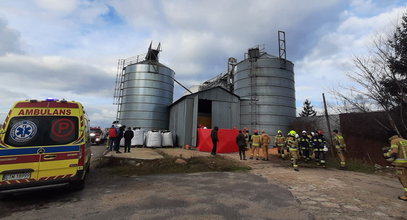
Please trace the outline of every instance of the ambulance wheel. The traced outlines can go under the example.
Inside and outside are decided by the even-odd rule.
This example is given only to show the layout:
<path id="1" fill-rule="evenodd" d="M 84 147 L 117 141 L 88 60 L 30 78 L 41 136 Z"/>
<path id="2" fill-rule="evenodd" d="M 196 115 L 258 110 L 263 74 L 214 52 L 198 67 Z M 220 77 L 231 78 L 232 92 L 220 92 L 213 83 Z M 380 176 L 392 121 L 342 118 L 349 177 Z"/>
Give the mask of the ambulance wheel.
<path id="1" fill-rule="evenodd" d="M 79 180 L 70 182 L 69 189 L 70 187 L 70 190 L 74 191 L 78 191 L 84 189 L 85 184 L 85 180 L 83 179 L 84 180 Z"/>
<path id="2" fill-rule="evenodd" d="M 85 178 L 86 176 L 90 171 L 90 159 L 86 167 L 86 171 Z"/>
<path id="3" fill-rule="evenodd" d="M 12 197 L 12 194 L 0 194 L 0 200 L 4 200 L 8 199 Z"/>
<path id="4" fill-rule="evenodd" d="M 89 166 L 87 166 L 87 167 L 83 172 L 85 173 L 79 176 L 82 176 L 81 179 L 72 181 L 70 182 L 69 187 L 72 191 L 78 191 L 84 189 L 85 185 L 85 181 L 87 174 L 89 170 Z"/>

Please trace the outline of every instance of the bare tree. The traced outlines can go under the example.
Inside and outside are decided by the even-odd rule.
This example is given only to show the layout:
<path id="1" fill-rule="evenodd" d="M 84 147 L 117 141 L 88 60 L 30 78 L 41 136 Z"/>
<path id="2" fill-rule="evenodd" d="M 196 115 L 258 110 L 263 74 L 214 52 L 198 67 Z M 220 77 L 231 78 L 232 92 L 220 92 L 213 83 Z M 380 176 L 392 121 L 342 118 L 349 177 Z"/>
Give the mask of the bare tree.
<path id="1" fill-rule="evenodd" d="M 344 88 L 345 93 L 334 89 L 330 92 L 342 103 L 346 106 L 345 110 L 349 112 L 369 112 L 375 110 L 381 110 L 385 112 L 389 121 L 390 127 L 378 121 L 381 126 L 388 130 L 393 129 L 401 135 L 401 131 L 407 132 L 406 115 L 405 109 L 407 104 L 406 92 L 407 88 L 407 13 L 402 16 L 402 24 L 396 28 L 392 36 L 386 38 L 380 37 L 374 41 L 373 49 L 368 57 L 355 57 L 353 61 L 356 68 L 355 72 L 346 75 L 357 85 L 353 87 Z"/>

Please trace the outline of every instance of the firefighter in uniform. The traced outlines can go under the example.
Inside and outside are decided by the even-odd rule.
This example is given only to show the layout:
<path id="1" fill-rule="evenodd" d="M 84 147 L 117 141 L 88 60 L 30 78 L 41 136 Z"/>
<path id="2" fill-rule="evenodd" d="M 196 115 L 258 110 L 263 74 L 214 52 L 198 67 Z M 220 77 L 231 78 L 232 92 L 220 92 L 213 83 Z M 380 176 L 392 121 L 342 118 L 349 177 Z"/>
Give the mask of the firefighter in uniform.
<path id="1" fill-rule="evenodd" d="M 315 160 L 317 163 L 317 165 L 319 165 L 318 154 L 317 155 L 317 150 L 316 145 L 317 147 L 317 141 L 318 143 L 317 138 L 318 133 L 316 130 L 315 132 L 311 132 L 311 134 L 312 136 L 310 141 L 311 143 L 313 156 Z"/>
<path id="2" fill-rule="evenodd" d="M 256 155 L 256 160 L 260 159 L 259 158 L 259 150 L 260 146 L 261 136 L 259 135 L 257 130 L 253 130 L 254 134 L 252 135 L 251 136 L 252 147 L 251 148 L 251 154 L 249 159 L 253 159 L 254 155 L 255 153 Z"/>
<path id="3" fill-rule="evenodd" d="M 280 130 L 278 130 L 277 135 L 275 137 L 275 145 L 278 149 L 278 153 L 279 157 L 280 157 L 284 159 L 285 157 L 284 151 L 285 145 L 285 138 L 282 134 L 282 131 Z"/>
<path id="4" fill-rule="evenodd" d="M 298 141 L 299 143 L 299 147 L 302 153 L 302 157 L 305 161 L 309 161 L 310 159 L 310 147 L 311 145 L 309 136 L 308 136 L 306 131 L 304 130 Z"/>
<path id="5" fill-rule="evenodd" d="M 325 139 L 321 130 L 318 130 L 315 135 L 312 142 L 313 142 L 314 146 L 313 145 L 315 156 L 315 157 L 318 167 L 319 165 L 322 166 L 324 168 L 326 168 L 325 155 L 327 151 L 326 143 Z"/>
<path id="6" fill-rule="evenodd" d="M 298 143 L 295 137 L 296 136 L 296 132 L 293 130 L 291 130 L 288 134 L 286 140 L 286 145 L 289 150 L 289 152 L 291 160 L 292 165 L 295 171 L 298 171 L 298 162 L 299 156 L 298 147 Z"/>
<path id="7" fill-rule="evenodd" d="M 339 131 L 335 129 L 333 132 L 334 137 L 333 140 L 333 145 L 334 145 L 337 152 L 338 157 L 340 161 L 340 169 L 346 169 L 346 161 L 344 153 L 345 153 L 346 149 L 346 145 L 344 139 L 342 135 L 337 132 Z"/>
<path id="8" fill-rule="evenodd" d="M 392 161 L 392 165 L 394 165 L 396 169 L 397 175 L 404 189 L 404 195 L 398 197 L 400 200 L 407 201 L 407 140 L 402 138 L 397 135 L 397 133 L 392 131 L 389 135 L 391 137 L 389 138 L 390 144 L 390 149 L 383 155 L 389 160 L 387 161 Z"/>
<path id="9" fill-rule="evenodd" d="M 268 147 L 269 144 L 271 140 L 270 136 L 268 134 L 267 135 L 263 129 L 262 131 L 261 138 L 260 143 L 261 141 L 262 151 L 264 155 L 263 159 L 261 160 L 267 161 L 269 160 Z"/>
<path id="10" fill-rule="evenodd" d="M 315 160 L 314 142 L 314 137 L 316 136 L 315 132 L 311 132 L 308 137 L 309 137 L 310 145 L 310 156 L 311 160 L 313 157 Z"/>
<path id="11" fill-rule="evenodd" d="M 246 151 L 251 149 L 250 137 L 249 130 L 246 128 L 244 128 L 243 130 L 243 134 L 245 139 L 246 146 L 247 144 Z"/>

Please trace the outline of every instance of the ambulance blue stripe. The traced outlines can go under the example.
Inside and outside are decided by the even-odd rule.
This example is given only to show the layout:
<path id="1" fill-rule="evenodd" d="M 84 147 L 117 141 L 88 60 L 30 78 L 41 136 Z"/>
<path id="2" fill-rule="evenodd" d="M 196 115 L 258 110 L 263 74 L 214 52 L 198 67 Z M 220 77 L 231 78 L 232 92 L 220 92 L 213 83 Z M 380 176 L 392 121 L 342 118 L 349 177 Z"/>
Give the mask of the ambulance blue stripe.
<path id="1" fill-rule="evenodd" d="M 23 148 L 21 149 L 0 149 L 0 156 L 18 155 L 31 154 L 36 154 L 39 148 Z"/>
<path id="2" fill-rule="evenodd" d="M 37 154 L 37 152 L 40 147 L 36 147 L 34 148 L 30 148 L 10 149 L 0 149 L 0 156 L 20 155 L 31 154 Z M 76 146 L 57 146 L 47 147 L 43 147 L 45 151 L 44 153 L 53 153 L 64 152 L 75 151 L 79 151 L 80 147 L 79 145 L 74 145 Z"/>
<path id="3" fill-rule="evenodd" d="M 79 151 L 80 147 L 79 145 L 74 145 L 76 146 L 60 146 L 48 147 L 44 147 L 45 151 L 45 153 L 63 152 L 75 151 Z"/>

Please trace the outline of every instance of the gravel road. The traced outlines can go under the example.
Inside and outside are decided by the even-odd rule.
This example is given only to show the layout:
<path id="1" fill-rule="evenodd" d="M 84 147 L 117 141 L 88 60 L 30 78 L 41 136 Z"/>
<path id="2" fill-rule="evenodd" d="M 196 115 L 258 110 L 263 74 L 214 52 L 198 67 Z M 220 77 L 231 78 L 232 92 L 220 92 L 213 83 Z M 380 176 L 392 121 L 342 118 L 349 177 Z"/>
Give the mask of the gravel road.
<path id="1" fill-rule="evenodd" d="M 249 172 L 201 173 L 187 174 L 122 177 L 109 174 L 106 169 L 92 169 L 88 177 L 86 187 L 83 191 L 75 192 L 70 192 L 64 188 L 44 191 L 18 194 L 0 201 L 0 217 L 7 219 L 370 219 L 407 219 L 407 203 L 397 200 L 397 196 L 401 194 L 401 186 L 396 178 L 377 175 L 372 175 L 334 169 L 300 168 L 299 172 L 294 171 L 284 163 L 265 161 L 248 160 L 242 162 L 254 168 Z M 163 150 L 167 153 L 177 155 L 182 154 L 186 159 L 190 156 L 205 156 L 210 154 L 178 149 Z M 103 146 L 94 146 L 94 158 L 99 157 L 103 150 Z M 232 159 L 238 159 L 238 154 L 226 154 Z"/>

